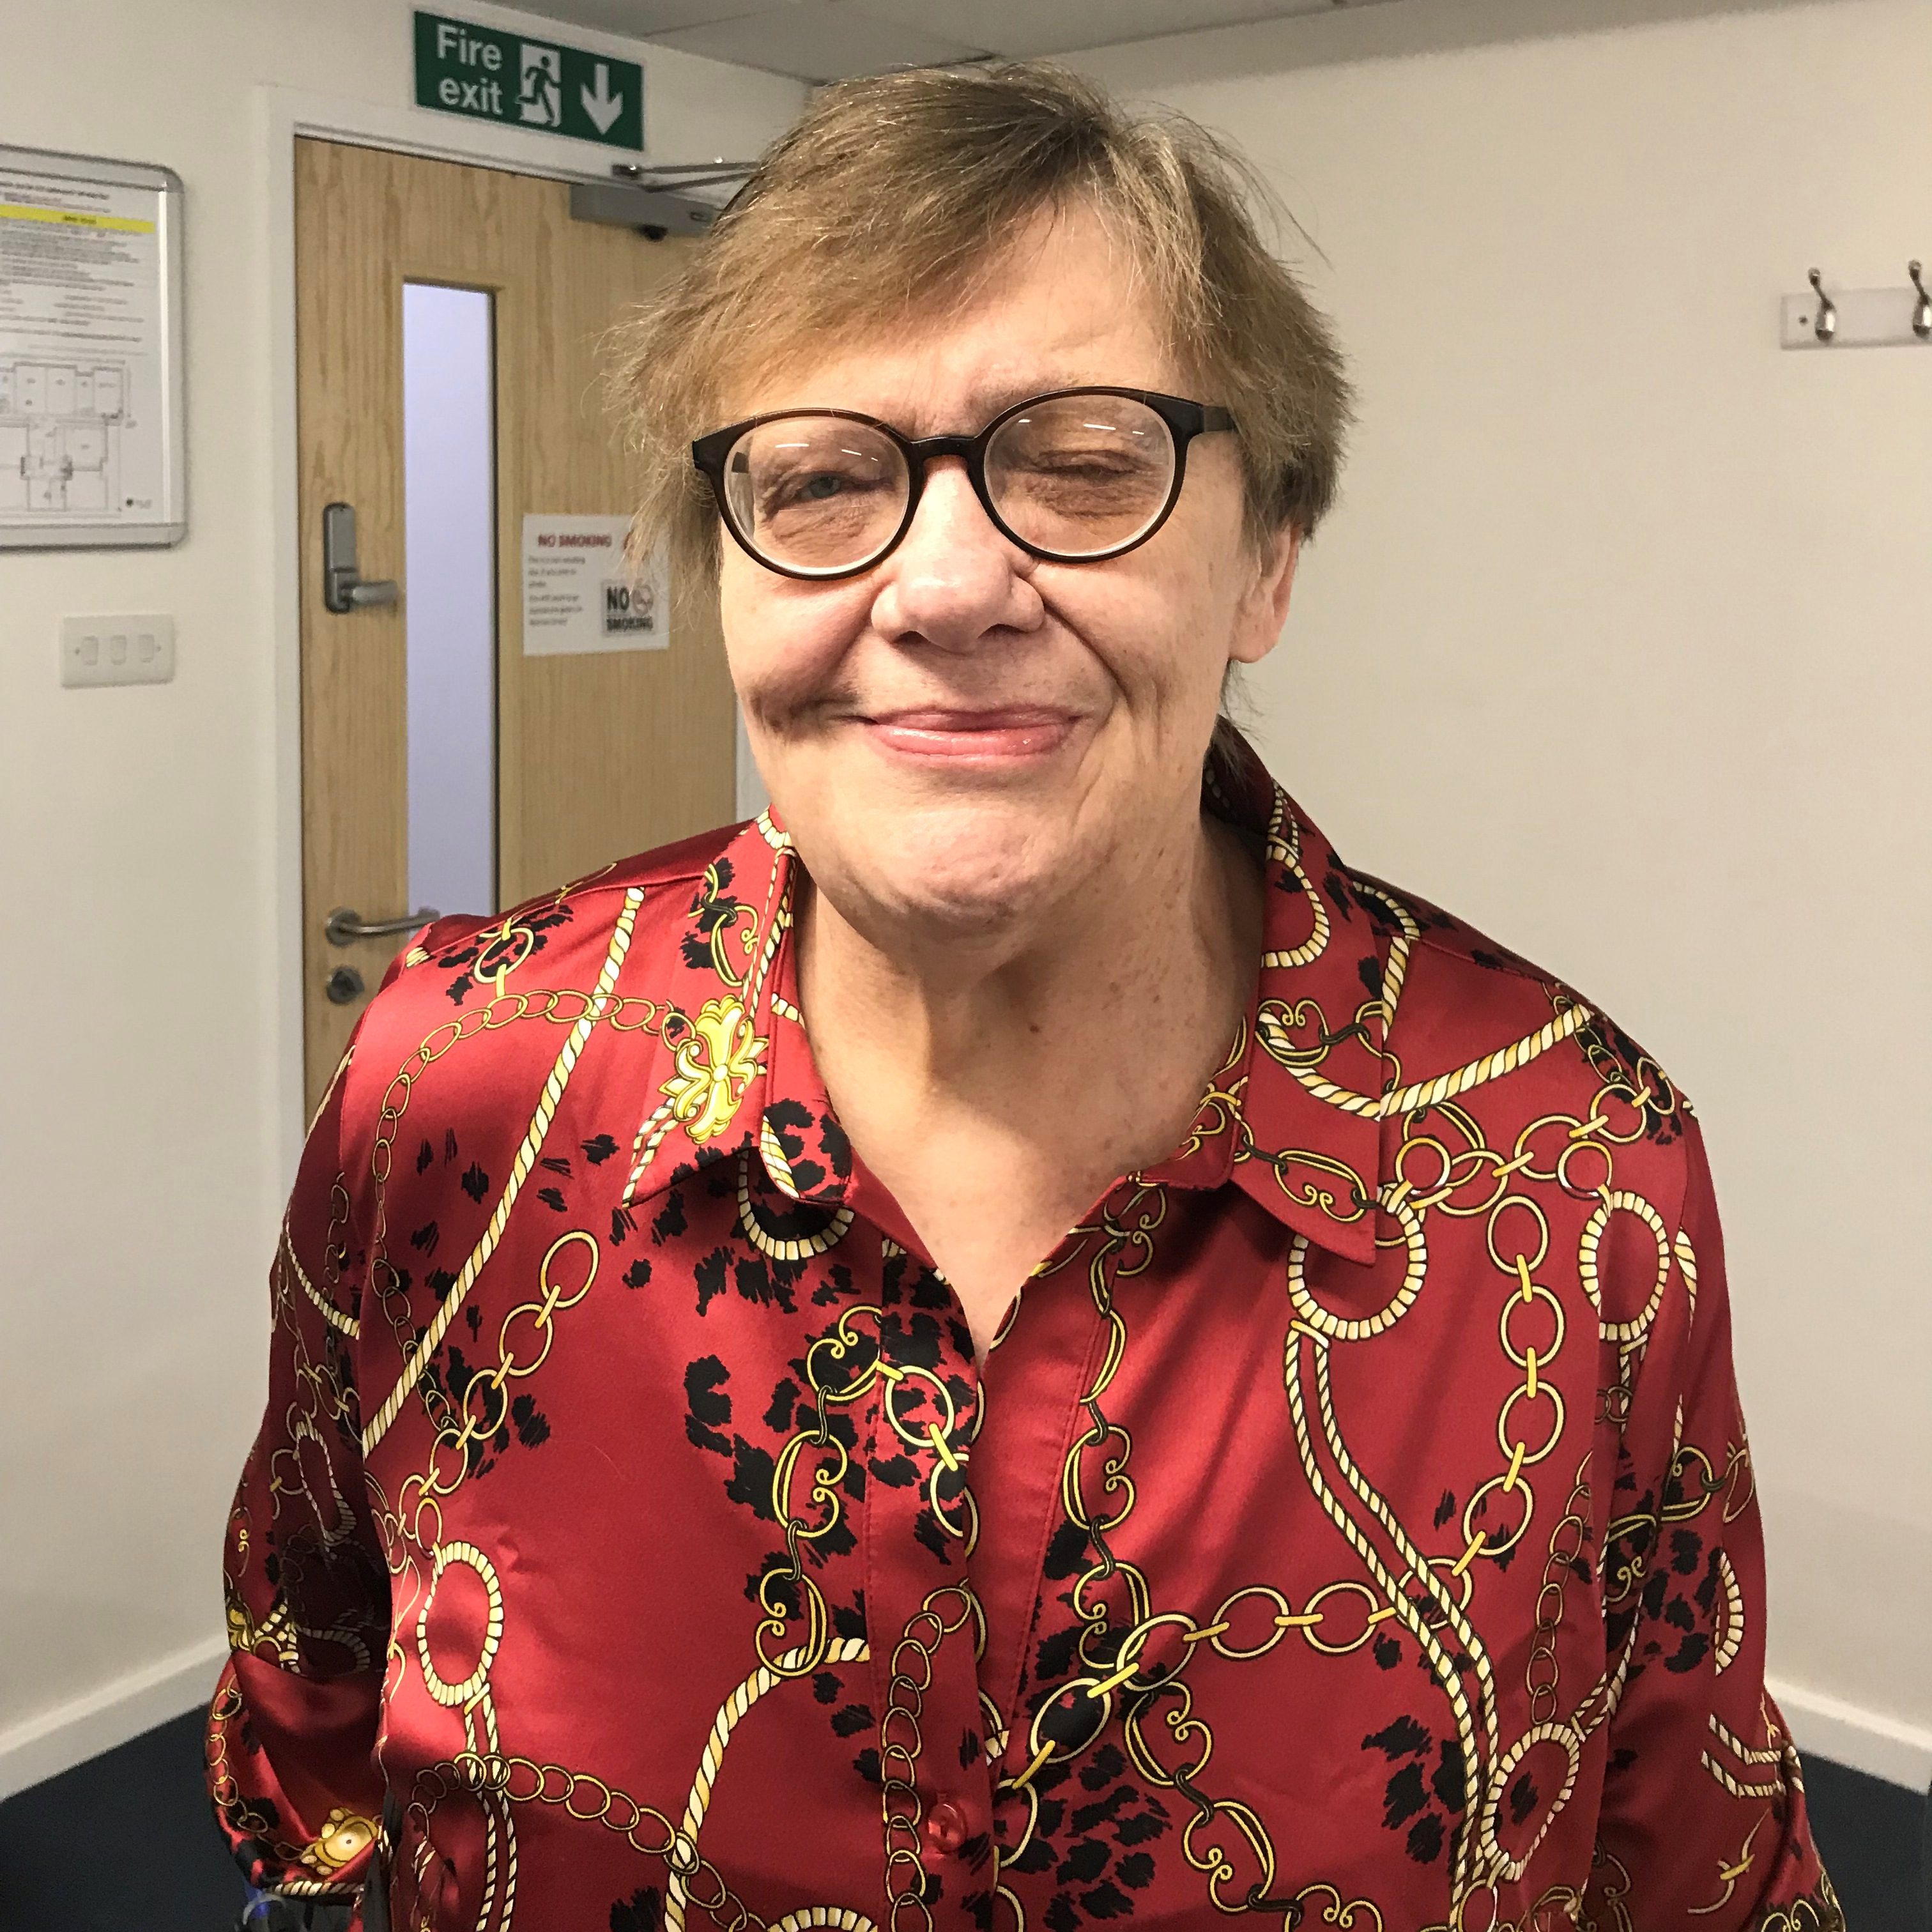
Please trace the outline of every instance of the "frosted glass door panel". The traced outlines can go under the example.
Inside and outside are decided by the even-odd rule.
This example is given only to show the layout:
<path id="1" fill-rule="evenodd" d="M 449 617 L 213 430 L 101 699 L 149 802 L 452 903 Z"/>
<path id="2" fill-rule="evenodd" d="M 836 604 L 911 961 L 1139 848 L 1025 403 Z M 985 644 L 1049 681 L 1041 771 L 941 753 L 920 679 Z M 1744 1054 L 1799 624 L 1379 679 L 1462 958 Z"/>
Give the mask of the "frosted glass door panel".
<path id="1" fill-rule="evenodd" d="M 488 914 L 496 909 L 495 491 L 492 298 L 483 292 L 413 284 L 405 285 L 404 308 L 409 863 L 410 904 L 452 914 Z"/>

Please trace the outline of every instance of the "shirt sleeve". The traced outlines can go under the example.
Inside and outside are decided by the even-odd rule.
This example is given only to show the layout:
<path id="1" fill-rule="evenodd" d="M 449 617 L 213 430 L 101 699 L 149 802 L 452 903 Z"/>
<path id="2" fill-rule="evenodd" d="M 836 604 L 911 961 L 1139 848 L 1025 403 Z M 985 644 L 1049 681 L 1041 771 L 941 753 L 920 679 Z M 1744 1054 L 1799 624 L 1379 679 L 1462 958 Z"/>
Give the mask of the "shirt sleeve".
<path id="1" fill-rule="evenodd" d="M 353 1042 L 308 1135 L 271 1272 L 272 1327 L 267 1406 L 228 1517 L 224 1562 L 226 1615 L 231 1652 L 210 1709 L 206 1743 L 208 1783 L 218 1822 L 251 1888 L 248 1932 L 302 1927 L 318 1932 L 356 1932 L 356 1905 L 380 1830 L 383 1786 L 375 1757 L 389 1622 L 388 1573 L 364 1492 L 350 1349 L 358 1330 L 366 1253 L 360 1208 L 368 1160 L 349 1156 L 344 1120 Z"/>
<path id="2" fill-rule="evenodd" d="M 1762 1531 L 1732 1364 L 1730 1317 L 1718 1210 L 1700 1130 L 1687 1112 L 1682 1120 L 1687 1182 L 1677 1226 L 1657 1229 L 1658 1274 L 1651 1275 L 1652 1240 L 1640 1238 L 1630 1269 L 1643 1277 L 1614 1313 L 1640 1316 L 1654 1277 L 1663 1290 L 1645 1336 L 1624 1342 L 1628 1414 L 1604 1554 L 1608 1690 L 1613 1705 L 1596 1857 L 1582 1922 L 1602 1932 L 1670 1928 L 1684 1932 L 1844 1932 L 1844 1917 L 1813 1843 L 1798 1758 L 1764 1680 L 1766 1600 Z M 1604 1319 L 1613 1318 L 1606 1272 Z"/>

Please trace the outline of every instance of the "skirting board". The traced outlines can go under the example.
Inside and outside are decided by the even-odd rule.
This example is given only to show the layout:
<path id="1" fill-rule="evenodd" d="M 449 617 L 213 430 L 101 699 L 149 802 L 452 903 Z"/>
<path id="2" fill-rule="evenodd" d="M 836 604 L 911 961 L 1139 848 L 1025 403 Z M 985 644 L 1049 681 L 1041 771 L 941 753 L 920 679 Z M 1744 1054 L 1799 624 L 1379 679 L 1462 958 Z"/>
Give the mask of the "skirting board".
<path id="1" fill-rule="evenodd" d="M 218 1635 L 0 1734 L 0 1799 L 56 1775 L 207 1702 L 228 1650 L 224 1638 Z M 1932 1775 L 1932 1730 L 1888 1718 L 1780 1679 L 1767 1685 L 1786 1718 L 1801 1753 L 1824 1757 L 1891 1782 L 1922 1791 Z"/>
<path id="2" fill-rule="evenodd" d="M 224 1635 L 217 1634 L 0 1733 L 0 1799 L 59 1774 L 209 1700 L 229 1648 Z"/>
<path id="3" fill-rule="evenodd" d="M 1932 1729 L 1886 1716 L 1773 1677 L 1766 1684 L 1786 1719 L 1802 1756 L 1815 1755 L 1922 1793 L 1932 1778 Z"/>

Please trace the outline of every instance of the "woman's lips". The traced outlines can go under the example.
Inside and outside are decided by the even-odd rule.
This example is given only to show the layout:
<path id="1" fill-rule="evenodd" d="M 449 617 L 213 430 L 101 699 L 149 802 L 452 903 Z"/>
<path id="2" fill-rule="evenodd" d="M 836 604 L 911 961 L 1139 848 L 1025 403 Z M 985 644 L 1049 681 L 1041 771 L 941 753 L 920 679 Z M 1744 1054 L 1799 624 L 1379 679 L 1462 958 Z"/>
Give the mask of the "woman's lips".
<path id="1" fill-rule="evenodd" d="M 1067 713 L 1036 707 L 1007 707 L 982 710 L 926 709 L 880 714 L 859 720 L 874 742 L 890 751 L 908 757 L 954 761 L 1012 762 L 1046 756 L 1061 748 L 1072 733 L 1075 719 Z"/>

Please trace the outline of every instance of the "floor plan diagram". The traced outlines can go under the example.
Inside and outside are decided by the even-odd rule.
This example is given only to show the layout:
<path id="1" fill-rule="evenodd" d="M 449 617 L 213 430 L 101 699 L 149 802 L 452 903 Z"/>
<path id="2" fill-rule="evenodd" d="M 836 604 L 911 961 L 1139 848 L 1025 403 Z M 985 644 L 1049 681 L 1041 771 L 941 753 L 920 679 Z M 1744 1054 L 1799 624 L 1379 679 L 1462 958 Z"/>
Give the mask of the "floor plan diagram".
<path id="1" fill-rule="evenodd" d="M 125 367 L 89 362 L 85 364 L 21 360 L 0 361 L 0 512 L 46 512 L 56 516 L 119 508 L 120 440 L 128 401 Z"/>

